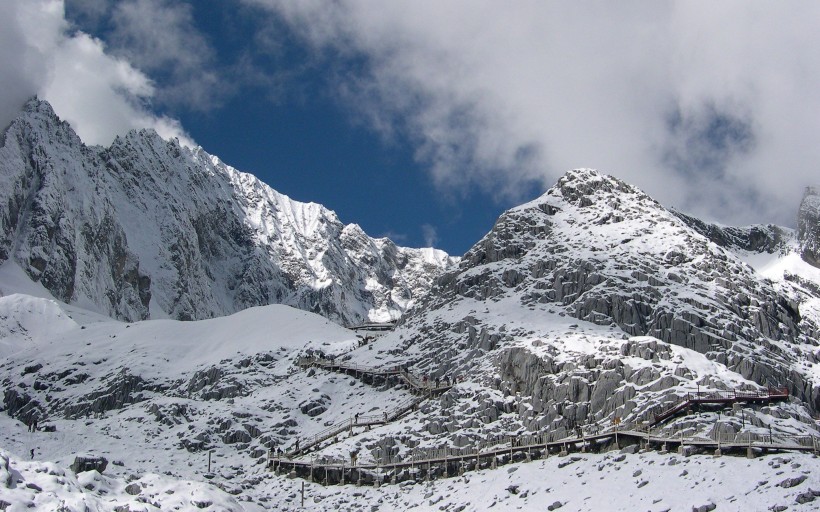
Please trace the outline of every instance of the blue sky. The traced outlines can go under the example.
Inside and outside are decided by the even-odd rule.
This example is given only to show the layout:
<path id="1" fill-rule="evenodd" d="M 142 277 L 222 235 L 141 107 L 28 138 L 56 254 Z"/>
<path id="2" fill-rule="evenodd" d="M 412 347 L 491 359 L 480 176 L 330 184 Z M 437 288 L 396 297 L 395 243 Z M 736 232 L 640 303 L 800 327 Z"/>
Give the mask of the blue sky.
<path id="1" fill-rule="evenodd" d="M 359 223 L 371 236 L 390 236 L 405 246 L 433 245 L 460 255 L 489 230 L 501 211 L 537 196 L 571 167 L 594 167 L 637 185 L 665 204 L 727 225 L 769 221 L 792 226 L 803 187 L 818 183 L 820 112 L 819 3 L 798 0 L 786 8 L 758 2 L 626 2 L 599 4 L 559 2 L 315 0 L 0 0 L 0 124 L 6 124 L 27 97 L 36 94 L 50 102 L 87 142 L 103 144 L 131 128 L 155 128 L 161 135 L 199 144 L 234 167 L 253 174 L 296 200 L 318 202 L 336 211 L 342 221 Z"/>
<path id="2" fill-rule="evenodd" d="M 387 141 L 334 99 L 332 82 L 340 67 L 355 66 L 357 57 L 328 63 L 310 53 L 286 24 L 278 23 L 273 27 L 260 27 L 258 10 L 232 2 L 205 0 L 188 4 L 184 11 L 190 14 L 190 25 L 184 24 L 186 37 L 199 34 L 211 58 L 197 64 L 227 75 L 246 72 L 236 64 L 245 58 L 261 77 L 237 78 L 235 87 L 214 90 L 201 105 L 172 98 L 156 97 L 154 108 L 179 120 L 185 131 L 203 148 L 240 170 L 254 174 L 280 192 L 300 201 L 320 203 L 336 212 L 344 223 L 356 222 L 371 236 L 388 236 L 400 245 L 419 246 L 433 245 L 453 254 L 462 254 L 491 228 L 495 219 L 511 202 L 494 200 L 480 190 L 438 191 L 413 156 L 413 147 L 399 136 Z M 120 37 L 112 8 L 96 11 L 83 2 L 66 2 L 66 17 L 74 26 L 110 44 L 110 51 L 141 63 L 142 57 L 130 54 L 128 38 Z M 155 66 L 153 78 L 160 84 L 188 86 L 185 81 L 198 79 L 194 76 L 177 77 L 162 66 Z M 253 34 L 269 29 L 272 48 L 261 45 Z M 169 3 L 145 1 L 144 5 L 157 9 Z"/>

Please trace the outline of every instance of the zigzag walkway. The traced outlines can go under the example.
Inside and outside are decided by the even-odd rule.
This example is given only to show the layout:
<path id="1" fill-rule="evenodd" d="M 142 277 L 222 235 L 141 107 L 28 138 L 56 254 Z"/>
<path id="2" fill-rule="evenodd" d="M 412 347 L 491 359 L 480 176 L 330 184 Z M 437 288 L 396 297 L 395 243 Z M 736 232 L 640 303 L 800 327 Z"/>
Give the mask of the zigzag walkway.
<path id="1" fill-rule="evenodd" d="M 789 396 L 788 388 L 770 388 L 763 391 L 715 391 L 687 393 L 677 402 L 664 411 L 655 415 L 651 425 L 656 425 L 677 414 L 696 405 L 711 404 L 758 403 L 764 403 L 787 400 Z"/>
<path id="2" fill-rule="evenodd" d="M 748 457 L 753 457 L 756 452 L 783 451 L 819 452 L 820 442 L 816 436 L 768 436 L 748 434 L 730 440 L 652 435 L 650 430 L 643 427 L 635 426 L 626 430 L 615 430 L 588 436 L 553 439 L 553 433 L 499 438 L 465 449 L 437 449 L 417 450 L 403 460 L 389 460 L 366 464 L 347 464 L 343 461 L 324 460 L 296 461 L 273 456 L 269 458 L 268 466 L 278 474 L 284 472 L 293 477 L 300 477 L 326 485 L 352 483 L 363 485 L 395 484 L 407 480 L 421 480 L 460 475 L 467 471 L 496 468 L 498 464 L 527 461 L 546 458 L 553 454 L 565 456 L 572 452 L 599 452 L 608 448 L 618 449 L 623 445 L 639 445 L 644 449 L 660 448 L 662 453 L 668 453 L 676 446 L 678 454 L 689 455 L 695 449 L 705 450 L 714 449 L 716 456 L 732 451 L 745 450 Z"/>
<path id="3" fill-rule="evenodd" d="M 360 378 L 367 376 L 372 379 L 376 377 L 385 378 L 392 376 L 399 376 L 413 393 L 431 396 L 440 394 L 450 389 L 455 380 L 429 379 L 417 376 L 400 366 L 385 367 L 372 367 L 333 359 L 314 357 L 301 357 L 296 364 L 302 368 L 317 367 L 330 371 L 347 374 Z"/>
<path id="4" fill-rule="evenodd" d="M 336 372 L 352 375 L 358 378 L 370 377 L 371 382 L 375 382 L 375 377 L 386 378 L 396 376 L 402 379 L 416 396 L 401 403 L 392 409 L 376 415 L 357 415 L 344 421 L 331 426 L 320 432 L 306 439 L 300 440 L 296 443 L 285 453 L 285 457 L 290 458 L 306 453 L 320 444 L 345 432 L 352 432 L 355 427 L 363 427 L 367 429 L 371 427 L 391 423 L 413 410 L 423 401 L 433 396 L 439 395 L 452 387 L 451 381 L 446 381 L 445 385 L 436 386 L 434 380 L 422 379 L 400 367 L 381 368 L 364 366 L 330 359 L 314 357 L 301 357 L 296 364 L 302 368 L 317 367 Z"/>
<path id="5" fill-rule="evenodd" d="M 748 433 L 724 439 L 715 439 L 652 434 L 651 427 L 694 405 L 706 404 L 763 403 L 788 399 L 789 392 L 783 388 L 754 392 L 742 391 L 689 393 L 663 412 L 656 415 L 650 426 L 642 425 L 619 426 L 607 432 L 556 439 L 555 432 L 492 439 L 468 448 L 426 449 L 416 450 L 407 457 L 397 460 L 390 459 L 368 464 L 346 463 L 342 460 L 321 460 L 299 461 L 291 459 L 344 432 L 352 432 L 354 427 L 369 427 L 391 423 L 416 407 L 425 399 L 442 393 L 452 387 L 451 381 L 437 387 L 432 380 L 419 378 L 401 367 L 377 368 L 323 358 L 305 357 L 296 362 L 301 368 L 317 367 L 377 382 L 375 378 L 400 377 L 416 396 L 379 415 L 357 416 L 327 428 L 298 444 L 284 455 L 269 453 L 269 469 L 314 481 L 318 478 L 325 485 L 351 483 L 379 485 L 388 481 L 392 483 L 412 479 L 446 477 L 472 470 L 495 468 L 499 464 L 545 458 L 555 452 L 565 456 L 571 451 L 600 451 L 605 448 L 639 444 L 644 450 L 659 446 L 663 453 L 677 446 L 680 454 L 689 454 L 692 449 L 715 450 L 715 455 L 745 449 L 748 457 L 753 457 L 755 452 L 782 451 L 820 451 L 820 440 L 813 436 L 784 436 L 770 437 Z"/>

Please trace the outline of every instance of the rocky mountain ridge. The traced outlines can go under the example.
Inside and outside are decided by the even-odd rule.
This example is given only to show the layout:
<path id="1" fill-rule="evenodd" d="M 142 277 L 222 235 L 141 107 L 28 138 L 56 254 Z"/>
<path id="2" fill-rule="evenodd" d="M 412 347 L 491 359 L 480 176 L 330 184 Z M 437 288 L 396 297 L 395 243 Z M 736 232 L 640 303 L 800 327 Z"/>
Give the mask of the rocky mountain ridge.
<path id="1" fill-rule="evenodd" d="M 426 292 L 435 276 L 458 260 L 438 250 L 402 248 L 385 238 L 371 239 L 356 224 L 344 225 L 333 212 L 315 203 L 299 203 L 277 192 L 249 174 L 241 173 L 200 148 L 191 150 L 146 130 L 130 132 L 107 148 L 84 145 L 68 124 L 58 119 L 48 103 L 33 98 L 5 132 L 0 153 L 0 261 L 15 260 L 33 280 L 41 283 L 58 299 L 129 321 L 164 317 L 192 320 L 229 314 L 252 306 L 280 303 L 319 313 L 342 324 L 394 320 L 420 295 Z"/>
<path id="2" fill-rule="evenodd" d="M 806 237 L 775 226 L 740 228 L 717 227 L 667 209 L 637 188 L 587 168 L 568 172 L 542 197 L 504 213 L 489 233 L 466 253 L 457 269 L 443 275 L 425 300 L 409 312 L 401 329 L 385 338 L 383 354 L 434 375 L 467 374 L 517 400 L 509 412 L 517 412 L 523 429 L 566 428 L 574 424 L 608 424 L 615 416 L 630 421 L 646 421 L 682 393 L 702 389 L 751 389 L 786 386 L 796 401 L 777 413 L 797 418 L 811 429 L 811 415 L 820 410 L 820 387 L 815 376 L 820 364 L 820 296 L 817 277 L 806 263 L 803 274 L 780 271 L 779 277 L 764 277 L 747 262 L 760 257 L 775 262 L 790 258 L 806 245 Z"/>

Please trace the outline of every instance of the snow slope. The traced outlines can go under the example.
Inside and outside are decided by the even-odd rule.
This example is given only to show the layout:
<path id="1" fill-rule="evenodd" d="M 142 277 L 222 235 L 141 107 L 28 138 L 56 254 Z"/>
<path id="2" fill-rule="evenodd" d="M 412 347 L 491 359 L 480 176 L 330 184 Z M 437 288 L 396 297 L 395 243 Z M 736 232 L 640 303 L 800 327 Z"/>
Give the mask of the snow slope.
<path id="1" fill-rule="evenodd" d="M 358 345 L 354 334 L 314 315 L 280 305 L 247 310 L 232 316 L 196 322 L 161 320 L 127 324 L 112 321 L 65 324 L 60 332 L 38 336 L 27 349 L 7 357 L 0 370 L 4 385 L 11 383 L 41 402 L 41 426 L 55 426 L 55 431 L 29 433 L 22 421 L 0 415 L 0 500 L 10 504 L 9 509 L 108 510 L 128 505 L 128 510 L 299 510 L 302 481 L 274 475 L 263 468 L 268 446 L 286 446 L 358 411 L 377 413 L 408 397 L 400 388 L 371 388 L 352 378 L 322 371 L 308 372 L 292 368 L 293 359 L 306 347 L 343 354 Z M 562 510 L 685 510 L 713 504 L 724 510 L 753 510 L 786 505 L 792 510 L 810 510 L 820 485 L 818 460 L 809 455 L 787 454 L 750 460 L 734 457 L 660 455 L 656 453 L 571 455 L 465 474 L 456 478 L 376 488 L 350 486 L 325 488 L 306 483 L 306 510 L 492 510 L 501 509 L 542 510 L 560 503 Z M 513 394 L 493 392 L 477 381 L 463 382 L 439 401 L 427 402 L 416 413 L 392 425 L 361 432 L 323 450 L 317 457 L 346 458 L 350 451 L 361 450 L 362 461 L 373 460 L 371 449 L 388 439 L 418 446 L 439 446 L 448 439 L 431 426 L 442 418 L 465 423 L 453 432 L 477 439 L 492 433 L 496 423 L 511 424 L 520 401 Z M 531 340 L 531 349 L 543 356 L 553 353 L 558 364 L 605 351 L 604 327 L 568 324 L 566 317 L 557 317 L 548 325 L 567 328 L 564 336 Z M 117 403 L 98 399 L 99 409 L 66 418 L 58 414 L 84 403 L 106 385 L 112 373 L 118 380 L 137 376 L 146 383 L 131 402 Z M 659 360 L 671 370 L 688 364 L 695 373 L 729 380 L 724 367 L 686 349 L 671 346 L 671 358 Z M 461 406 L 471 403 L 487 412 L 486 394 L 495 393 L 496 403 L 515 406 L 487 424 L 467 425 L 479 415 Z M 74 475 L 68 468 L 77 453 L 104 456 L 110 463 L 102 476 L 93 471 Z M 372 350 L 362 346 L 350 354 L 382 364 L 379 348 L 388 341 L 382 337 Z M 41 309 L 19 323 L 28 329 L 53 317 L 54 309 Z M 629 355 L 619 357 L 625 366 L 652 367 L 651 360 Z M 49 301 L 18 295 L 16 301 Z M 625 343 L 653 343 L 648 339 L 632 339 Z M 209 450 L 213 473 L 207 474 Z"/>

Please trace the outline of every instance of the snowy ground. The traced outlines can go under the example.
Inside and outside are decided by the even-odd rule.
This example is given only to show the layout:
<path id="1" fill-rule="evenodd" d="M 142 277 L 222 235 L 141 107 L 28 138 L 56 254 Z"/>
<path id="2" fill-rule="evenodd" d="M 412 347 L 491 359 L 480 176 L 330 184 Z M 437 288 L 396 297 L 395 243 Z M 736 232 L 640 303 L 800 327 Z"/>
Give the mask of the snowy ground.
<path id="1" fill-rule="evenodd" d="M 232 316 L 197 322 L 161 320 L 125 324 L 63 304 L 0 268 L 0 373 L 5 393 L 26 392 L 44 404 L 89 405 L 100 390 L 115 396 L 120 375 L 136 376 L 162 391 L 144 391 L 139 401 L 70 419 L 55 414 L 41 421 L 57 430 L 31 433 L 22 422 L 0 413 L 0 509 L 12 510 L 298 510 L 301 505 L 301 486 L 306 484 L 305 510 L 545 510 L 560 505 L 561 510 L 687 510 L 715 505 L 722 510 L 815 510 L 815 490 L 820 491 L 820 459 L 804 454 L 773 455 L 757 458 L 661 455 L 657 453 L 573 455 L 505 466 L 438 481 L 376 487 L 336 486 L 327 488 L 267 472 L 264 465 L 269 446 L 286 447 L 354 414 L 388 410 L 409 397 L 405 389 L 371 387 L 352 377 L 321 371 L 302 371 L 293 366 L 298 355 L 308 348 L 339 354 L 350 352 L 355 361 L 379 366 L 415 357 L 400 350 L 405 342 L 398 331 L 360 349 L 355 334 L 315 315 L 281 306 L 250 309 Z M 392 424 L 347 436 L 320 452 L 321 456 L 344 459 L 358 449 L 362 463 L 372 456 L 368 448 L 390 436 L 422 447 L 435 445 L 445 439 L 430 426 L 451 417 L 457 407 L 480 407 L 484 400 L 515 400 L 499 391 L 468 380 L 456 387 L 457 406 L 439 399 L 422 404 L 421 410 Z M 552 314 L 519 310 L 503 319 L 515 340 L 537 352 L 553 350 L 564 358 L 605 351 L 599 344 L 617 346 L 627 341 L 615 330 Z M 622 360 L 635 367 L 686 365 L 696 374 L 721 376 L 718 367 L 698 354 L 674 346 L 671 360 L 651 361 L 624 356 Z M 77 454 L 103 455 L 109 462 L 103 476 L 91 471 L 76 476 L 68 469 Z M 519 415 L 509 411 L 490 424 L 475 423 L 458 431 L 481 437 L 504 423 L 515 425 Z M 483 310 L 476 302 L 474 316 L 499 314 Z M 200 445 L 185 449 L 185 443 L 200 441 Z"/>
<path id="2" fill-rule="evenodd" d="M 817 510 L 816 494 L 820 495 L 820 460 L 809 455 L 783 455 L 749 459 L 734 457 L 690 456 L 664 455 L 652 452 L 629 455 L 616 452 L 602 455 L 573 455 L 526 463 L 522 463 L 466 474 L 461 477 L 407 485 L 360 488 L 353 486 L 325 488 L 315 484 L 306 484 L 306 510 L 372 510 L 375 504 L 377 510 L 446 510 L 450 511 L 519 510 L 543 511 L 560 504 L 561 511 L 689 511 L 704 506 L 717 505 L 717 510 L 768 510 L 781 505 L 791 510 Z M 282 510 L 299 509 L 301 481 L 270 477 L 263 486 L 272 493 L 270 498 Z"/>
<path id="3" fill-rule="evenodd" d="M 237 496 L 230 496 L 215 487 L 220 477 L 211 482 L 193 481 L 152 473 L 137 473 L 124 477 L 102 476 L 95 472 L 85 472 L 76 476 L 63 466 L 43 460 L 27 461 L 3 451 L 0 460 L 0 500 L 12 505 L 7 510 L 55 510 L 62 505 L 67 510 L 109 510 L 128 505 L 120 510 L 301 510 L 301 490 L 305 489 L 304 510 L 430 510 L 463 511 L 503 510 L 630 511 L 638 510 L 661 511 L 718 510 L 741 511 L 764 510 L 816 510 L 820 491 L 820 459 L 804 454 L 784 454 L 748 459 L 738 457 L 698 455 L 688 457 L 652 452 L 632 454 L 618 453 L 577 455 L 509 465 L 442 480 L 379 487 L 335 486 L 328 487 L 262 472 L 249 479 L 255 484 Z"/>

